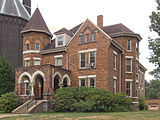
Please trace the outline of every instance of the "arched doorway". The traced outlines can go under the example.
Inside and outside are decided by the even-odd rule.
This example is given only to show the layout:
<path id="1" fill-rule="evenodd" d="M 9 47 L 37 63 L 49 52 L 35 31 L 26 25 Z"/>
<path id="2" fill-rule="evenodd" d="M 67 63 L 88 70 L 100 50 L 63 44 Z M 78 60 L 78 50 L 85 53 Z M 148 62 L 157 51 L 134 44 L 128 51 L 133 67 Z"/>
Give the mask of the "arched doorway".
<path id="1" fill-rule="evenodd" d="M 60 76 L 58 75 L 57 74 L 54 78 L 54 92 L 58 91 L 56 90 L 60 88 L 59 84 L 60 82 Z"/>
<path id="2" fill-rule="evenodd" d="M 43 95 L 44 83 L 43 78 L 39 73 L 35 78 L 34 89 L 34 93 L 35 99 L 43 99 Z"/>
<path id="3" fill-rule="evenodd" d="M 68 82 L 67 84 L 68 78 L 64 78 L 63 83 L 63 87 L 68 87 Z"/>

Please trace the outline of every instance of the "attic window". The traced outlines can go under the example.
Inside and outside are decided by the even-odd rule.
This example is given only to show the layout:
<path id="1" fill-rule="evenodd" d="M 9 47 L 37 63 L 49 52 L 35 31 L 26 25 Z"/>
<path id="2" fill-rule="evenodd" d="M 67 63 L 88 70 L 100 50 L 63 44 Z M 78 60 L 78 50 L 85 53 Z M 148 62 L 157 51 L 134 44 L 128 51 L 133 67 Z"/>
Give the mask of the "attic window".
<path id="1" fill-rule="evenodd" d="M 58 46 L 63 45 L 63 37 L 61 36 L 62 37 L 58 37 Z"/>
<path id="2" fill-rule="evenodd" d="M 26 44 L 26 51 L 29 50 L 29 44 Z"/>

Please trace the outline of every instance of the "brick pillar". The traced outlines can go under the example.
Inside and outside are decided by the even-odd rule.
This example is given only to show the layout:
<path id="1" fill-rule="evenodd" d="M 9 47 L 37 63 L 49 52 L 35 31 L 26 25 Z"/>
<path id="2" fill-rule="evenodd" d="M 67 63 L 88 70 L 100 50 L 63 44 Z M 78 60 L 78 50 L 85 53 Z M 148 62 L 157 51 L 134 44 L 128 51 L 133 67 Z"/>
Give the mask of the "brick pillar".
<path id="1" fill-rule="evenodd" d="M 99 15 L 98 17 L 97 15 L 97 26 L 102 29 L 103 29 L 103 15 Z"/>

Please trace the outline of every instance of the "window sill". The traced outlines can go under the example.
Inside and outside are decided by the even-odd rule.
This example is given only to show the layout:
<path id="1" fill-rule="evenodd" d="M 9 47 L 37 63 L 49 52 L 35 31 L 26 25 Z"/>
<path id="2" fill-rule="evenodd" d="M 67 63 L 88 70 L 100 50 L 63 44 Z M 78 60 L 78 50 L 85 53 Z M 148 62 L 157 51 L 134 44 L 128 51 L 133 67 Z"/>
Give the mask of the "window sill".
<path id="1" fill-rule="evenodd" d="M 133 72 L 125 72 L 128 74 L 133 74 Z"/>
<path id="2" fill-rule="evenodd" d="M 128 50 L 126 51 L 131 53 L 133 51 L 130 50 Z"/>
<path id="3" fill-rule="evenodd" d="M 114 70 L 115 71 L 117 72 L 117 69 L 115 67 Z"/>
<path id="4" fill-rule="evenodd" d="M 96 69 L 96 67 L 94 68 L 79 68 L 79 70 L 89 70 Z"/>
<path id="5" fill-rule="evenodd" d="M 97 40 L 95 41 L 91 41 L 87 42 L 79 43 L 79 45 L 86 44 L 93 43 L 97 42 Z"/>

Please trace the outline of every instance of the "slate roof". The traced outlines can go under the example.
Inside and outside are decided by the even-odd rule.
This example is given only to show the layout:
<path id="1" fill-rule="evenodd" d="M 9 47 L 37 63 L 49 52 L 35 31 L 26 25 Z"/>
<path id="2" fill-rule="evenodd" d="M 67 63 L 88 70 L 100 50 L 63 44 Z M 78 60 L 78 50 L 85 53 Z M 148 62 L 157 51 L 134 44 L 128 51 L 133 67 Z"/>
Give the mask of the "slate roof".
<path id="1" fill-rule="evenodd" d="M 21 33 L 30 32 L 28 31 L 33 31 L 42 32 L 47 34 L 51 36 L 52 36 L 52 34 L 49 30 L 40 12 L 38 8 L 37 8 L 31 18 L 28 23 L 22 31 Z"/>
<path id="2" fill-rule="evenodd" d="M 20 17 L 26 19 L 24 20 L 29 20 L 30 18 L 30 16 L 28 12 L 23 5 L 21 1 L 20 3 L 20 0 L 0 0 L 0 14 L 4 14 L 14 16 Z"/>
<path id="3" fill-rule="evenodd" d="M 72 37 L 73 37 L 74 34 L 70 31 L 65 28 L 63 28 L 54 33 L 56 35 L 62 34 L 65 33 Z"/>
<path id="4" fill-rule="evenodd" d="M 70 28 L 71 33 L 74 33 L 74 35 L 83 23 L 82 23 L 78 25 L 71 29 Z"/>

